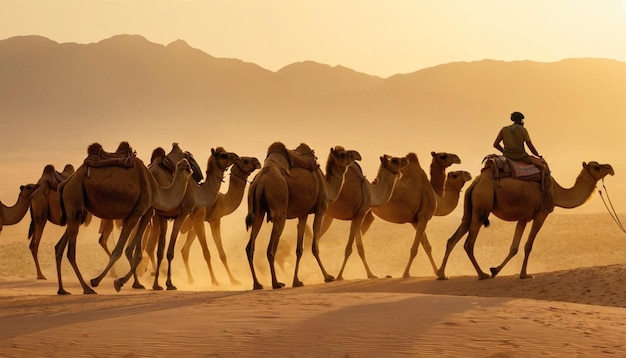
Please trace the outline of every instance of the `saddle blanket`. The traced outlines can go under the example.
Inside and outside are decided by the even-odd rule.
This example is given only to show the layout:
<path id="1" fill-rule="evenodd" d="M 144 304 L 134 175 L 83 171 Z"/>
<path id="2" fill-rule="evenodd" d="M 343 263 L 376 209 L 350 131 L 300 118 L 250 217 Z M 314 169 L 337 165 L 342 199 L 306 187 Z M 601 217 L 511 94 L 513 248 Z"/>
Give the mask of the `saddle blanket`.
<path id="1" fill-rule="evenodd" d="M 542 177 L 540 168 L 535 165 L 511 160 L 503 156 L 495 155 L 490 155 L 485 157 L 485 161 L 491 161 L 495 170 L 494 174 L 495 178 L 510 177 L 530 181 L 541 181 Z"/>

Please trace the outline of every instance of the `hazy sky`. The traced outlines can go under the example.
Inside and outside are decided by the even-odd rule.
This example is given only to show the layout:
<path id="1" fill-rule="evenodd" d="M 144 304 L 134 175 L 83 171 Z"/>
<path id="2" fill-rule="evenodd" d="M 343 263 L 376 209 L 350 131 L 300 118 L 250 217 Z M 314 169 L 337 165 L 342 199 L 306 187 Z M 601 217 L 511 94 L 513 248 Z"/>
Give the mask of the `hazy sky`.
<path id="1" fill-rule="evenodd" d="M 331 65 L 342 65 L 363 72 L 385 77 L 398 73 L 406 73 L 442 63 L 483 59 L 553 61 L 574 57 L 601 57 L 626 61 L 626 0 L 399 0 L 389 1 L 357 0 L 300 0 L 294 1 L 262 0 L 112 0 L 0 0 L 0 39 L 21 35 L 42 35 L 58 42 L 91 43 L 119 34 L 139 34 L 156 43 L 165 44 L 180 39 L 216 57 L 238 58 L 274 71 L 293 62 L 311 60 Z"/>

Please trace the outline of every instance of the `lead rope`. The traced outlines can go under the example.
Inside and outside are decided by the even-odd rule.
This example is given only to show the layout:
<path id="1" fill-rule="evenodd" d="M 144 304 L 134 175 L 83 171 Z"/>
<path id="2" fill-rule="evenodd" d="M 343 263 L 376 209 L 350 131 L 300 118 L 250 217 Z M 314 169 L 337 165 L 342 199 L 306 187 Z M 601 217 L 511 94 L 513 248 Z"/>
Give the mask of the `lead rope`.
<path id="1" fill-rule="evenodd" d="M 614 222 L 615 222 L 622 232 L 626 233 L 626 230 L 624 226 L 621 222 L 614 208 L 605 185 L 604 184 L 604 178 L 602 178 L 602 187 L 603 187 L 606 194 L 606 201 L 602 193 L 602 190 L 598 189 L 598 191 L 602 200 L 610 215 Z"/>

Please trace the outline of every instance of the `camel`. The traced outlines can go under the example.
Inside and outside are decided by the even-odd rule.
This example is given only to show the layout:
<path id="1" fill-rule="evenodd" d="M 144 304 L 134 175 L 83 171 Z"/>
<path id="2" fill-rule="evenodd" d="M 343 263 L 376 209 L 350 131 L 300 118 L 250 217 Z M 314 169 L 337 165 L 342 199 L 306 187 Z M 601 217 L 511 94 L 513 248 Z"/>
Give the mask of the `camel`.
<path id="1" fill-rule="evenodd" d="M 425 232 L 427 224 L 437 212 L 438 199 L 444 193 L 445 169 L 453 164 L 461 163 L 460 159 L 456 154 L 431 152 L 432 159 L 430 168 L 431 182 L 421 166 L 416 154 L 412 153 L 407 154 L 409 165 L 401 170 L 402 177 L 397 182 L 391 197 L 388 202 L 371 210 L 364 219 L 361 229 L 362 235 L 367 231 L 374 219 L 374 214 L 384 220 L 394 223 L 410 223 L 415 229 L 414 241 L 411 249 L 408 263 L 403 274 L 404 278 L 410 277 L 410 268 L 421 243 L 428 257 L 434 272 L 438 271 L 432 255 L 432 249 Z"/>
<path id="2" fill-rule="evenodd" d="M 57 188 L 60 183 L 74 173 L 75 169 L 71 164 L 66 164 L 62 172 L 58 172 L 53 165 L 48 164 L 44 167 L 42 175 L 38 181 L 39 188 L 31 195 L 30 206 L 30 212 L 31 220 L 29 228 L 28 237 L 30 241 L 29 247 L 35 263 L 37 275 L 37 279 L 45 280 L 46 278 L 41 270 L 38 258 L 38 251 L 45 226 L 48 222 L 61 226 L 61 210 Z M 84 225 L 87 226 L 92 218 L 88 212 Z"/>
<path id="3" fill-rule="evenodd" d="M 458 171 L 453 171 L 448 173 L 444 186 L 443 196 L 438 195 L 436 196 L 437 202 L 437 208 L 433 216 L 447 216 L 457 207 L 460 197 L 460 193 L 466 182 L 470 181 L 472 178 L 470 172 L 460 170 Z"/>
<path id="4" fill-rule="evenodd" d="M 166 210 L 157 210 L 150 232 L 149 241 L 154 242 L 158 236 L 157 257 L 153 290 L 159 290 L 163 288 L 158 284 L 160 265 L 163 257 L 168 219 L 174 219 L 167 254 L 168 264 L 166 286 L 168 290 L 177 290 L 176 286 L 172 284 L 171 271 L 171 265 L 174 255 L 175 246 L 180 229 L 185 219 L 189 216 L 202 248 L 204 257 L 208 267 L 211 279 L 213 285 L 219 285 L 212 268 L 210 261 L 210 253 L 207 246 L 204 222 L 206 215 L 206 208 L 213 205 L 217 199 L 219 190 L 223 181 L 224 172 L 232 165 L 241 161 L 237 154 L 228 152 L 222 147 L 212 149 L 207 163 L 206 178 L 200 185 L 194 179 L 190 179 L 185 196 L 179 205 L 172 209 Z M 172 181 L 172 173 L 161 165 L 150 165 L 150 171 L 160 185 L 166 185 Z M 174 162 L 185 156 L 183 152 L 175 142 L 172 149 L 164 159 Z"/>
<path id="5" fill-rule="evenodd" d="M 494 179 L 494 167 L 488 162 L 480 174 L 473 182 L 465 193 L 464 208 L 464 214 L 461 223 L 454 234 L 447 242 L 446 251 L 440 268 L 437 274 L 437 279 L 446 279 L 445 272 L 446 265 L 450 254 L 456 244 L 465 234 L 469 232 L 464 248 L 480 279 L 495 277 L 512 257 L 517 254 L 525 226 L 532 220 L 531 230 L 525 245 L 525 254 L 519 278 L 525 279 L 534 277 L 527 273 L 527 265 L 534 241 L 545 220 L 553 208 L 543 200 L 544 194 L 541 188 L 541 182 L 535 181 L 528 181 L 507 177 Z M 509 254 L 498 267 L 491 268 L 491 275 L 482 271 L 474 256 L 474 245 L 481 226 L 488 226 L 490 213 L 505 221 L 518 221 Z M 554 196 L 554 205 L 564 208 L 575 208 L 586 202 L 593 192 L 598 181 L 608 175 L 614 175 L 614 171 L 611 165 L 593 161 L 588 163 L 583 162 L 583 167 L 574 184 L 571 188 L 563 188 L 551 177 Z"/>
<path id="6" fill-rule="evenodd" d="M 228 274 L 231 284 L 239 286 L 240 282 L 232 274 L 228 264 L 226 255 L 223 247 L 221 233 L 221 218 L 234 212 L 240 205 L 244 195 L 244 191 L 250 175 L 256 170 L 262 168 L 258 158 L 241 156 L 240 161 L 231 167 L 228 191 L 224 194 L 219 192 L 217 199 L 214 204 L 206 208 L 205 221 L 210 224 L 212 236 L 219 253 L 220 258 Z M 181 233 L 187 233 L 187 237 L 184 245 L 181 251 L 189 282 L 193 284 L 194 280 L 189 265 L 189 255 L 191 246 L 196 237 L 196 233 L 192 226 L 193 224 L 188 216 L 181 228 Z"/>
<path id="7" fill-rule="evenodd" d="M 298 276 L 299 263 L 303 252 L 303 242 L 308 214 L 314 214 L 312 252 L 317 261 L 326 282 L 334 281 L 334 277 L 327 273 L 320 259 L 318 243 L 322 220 L 329 202 L 336 200 L 342 188 L 347 167 L 362 156 L 355 150 L 347 150 L 340 146 L 330 149 L 325 176 L 317 164 L 315 155 L 309 146 L 303 143 L 294 150 L 288 150 L 282 142 L 275 142 L 269 146 L 264 165 L 251 184 L 248 193 L 248 214 L 246 218 L 246 227 L 251 230 L 250 237 L 246 250 L 253 281 L 253 290 L 264 288 L 258 280 L 255 272 L 253 260 L 254 256 L 255 241 L 267 213 L 267 221 L 272 221 L 273 225 L 267 252 L 272 279 L 272 287 L 276 289 L 286 286 L 277 280 L 274 261 L 278 243 L 287 219 L 298 219 L 297 230 L 296 261 L 292 287 L 298 287 L 303 285 Z"/>
<path id="8" fill-rule="evenodd" d="M 382 205 L 390 199 L 397 180 L 401 176 L 400 170 L 409 164 L 405 156 L 401 158 L 384 155 L 379 158 L 380 162 L 377 176 L 374 180 L 375 184 L 370 183 L 365 177 L 360 166 L 355 162 L 349 166 L 342 189 L 337 199 L 329 203 L 321 228 L 320 237 L 324 235 L 332 223 L 334 219 L 351 221 L 350 231 L 345 250 L 345 255 L 343 263 L 337 277 L 338 280 L 342 280 L 345 267 L 356 239 L 357 250 L 365 268 L 368 278 L 378 278 L 371 271 L 366 261 L 360 229 L 364 218 L 371 208 Z"/>
<path id="9" fill-rule="evenodd" d="M 179 205 L 183 198 L 187 188 L 188 179 L 192 173 L 191 167 L 187 159 L 177 162 L 175 179 L 170 186 L 164 187 L 159 185 L 141 160 L 135 156 L 128 142 L 122 142 L 115 153 L 105 153 L 100 144 L 94 143 L 88 147 L 88 156 L 75 173 L 59 185 L 59 192 L 62 211 L 61 223 L 66 225 L 66 231 L 55 246 L 55 251 L 58 281 L 58 294 L 70 294 L 63 288 L 61 270 L 62 256 L 67 246 L 67 256 L 83 289 L 83 294 L 93 294 L 97 293 L 84 280 L 76 262 L 76 241 L 80 224 L 84 221 L 87 211 L 102 219 L 123 219 L 122 232 L 106 267 L 100 275 L 91 280 L 91 285 L 96 288 L 110 268 L 120 257 L 133 228 L 138 225 L 137 232 L 126 248 L 126 256 L 132 258 L 130 271 L 125 276 L 114 281 L 114 286 L 117 292 L 132 275 L 136 277 L 135 270 L 140 258 L 140 240 L 144 230 L 155 210 L 171 210 Z"/>
<path id="10" fill-rule="evenodd" d="M 28 184 L 24 185 L 21 185 L 17 200 L 15 204 L 11 206 L 7 206 L 0 201 L 0 234 L 2 231 L 3 225 L 14 225 L 20 222 L 26 214 L 30 205 L 30 198 L 34 191 L 38 189 L 38 184 Z"/>

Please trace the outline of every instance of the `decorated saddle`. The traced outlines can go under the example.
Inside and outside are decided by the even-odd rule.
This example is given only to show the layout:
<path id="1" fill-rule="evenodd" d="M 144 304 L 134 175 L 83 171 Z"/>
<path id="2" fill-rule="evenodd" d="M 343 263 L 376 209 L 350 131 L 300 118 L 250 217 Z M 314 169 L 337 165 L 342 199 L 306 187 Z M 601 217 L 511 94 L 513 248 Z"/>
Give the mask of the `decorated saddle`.
<path id="1" fill-rule="evenodd" d="M 532 181 L 542 181 L 542 173 L 540 168 L 535 165 L 511 160 L 501 155 L 492 154 L 485 157 L 483 161 L 484 163 L 490 162 L 494 169 L 494 177 L 497 178 L 510 177 L 523 180 Z"/>
<path id="2" fill-rule="evenodd" d="M 115 152 L 106 152 L 99 143 L 93 143 L 88 148 L 88 155 L 84 162 L 86 166 L 97 168 L 111 166 L 119 166 L 129 168 L 134 167 L 136 154 L 135 153 L 130 146 L 128 142 L 121 142 L 118 148 Z"/>

